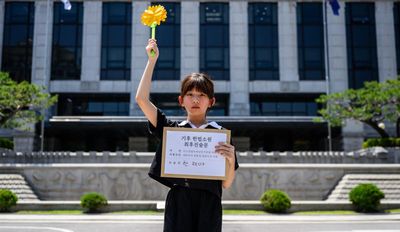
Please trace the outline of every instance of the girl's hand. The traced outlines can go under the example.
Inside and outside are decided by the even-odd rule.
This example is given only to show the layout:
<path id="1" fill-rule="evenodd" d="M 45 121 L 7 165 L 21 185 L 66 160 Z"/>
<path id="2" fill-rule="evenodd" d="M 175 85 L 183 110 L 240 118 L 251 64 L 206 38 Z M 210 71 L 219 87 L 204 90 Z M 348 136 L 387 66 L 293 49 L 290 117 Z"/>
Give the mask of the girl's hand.
<path id="1" fill-rule="evenodd" d="M 146 47 L 146 52 L 148 56 L 149 61 L 156 62 L 158 58 L 159 54 L 159 52 L 156 41 L 155 39 L 149 39 L 148 41 L 148 45 Z M 152 49 L 155 53 L 154 56 L 151 56 L 151 53 Z"/>
<path id="2" fill-rule="evenodd" d="M 220 141 L 216 147 L 215 145 L 215 151 L 223 156 L 227 159 L 230 166 L 230 167 L 234 167 L 235 163 L 235 147 L 232 145 L 227 143 L 221 142 Z"/>

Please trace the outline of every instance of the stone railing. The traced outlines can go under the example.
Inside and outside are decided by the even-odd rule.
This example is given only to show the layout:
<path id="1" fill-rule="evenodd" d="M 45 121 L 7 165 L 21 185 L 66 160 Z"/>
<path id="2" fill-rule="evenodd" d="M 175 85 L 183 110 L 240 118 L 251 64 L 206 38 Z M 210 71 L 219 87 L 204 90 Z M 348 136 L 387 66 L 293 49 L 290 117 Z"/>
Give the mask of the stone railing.
<path id="1" fill-rule="evenodd" d="M 47 152 L 19 152 L 7 151 L 5 152 L 0 152 L 0 163 L 45 163 L 43 164 L 52 163 L 151 163 L 155 153 L 149 152 L 133 152 L 135 151 L 127 152 L 71 152 L 67 151 Z"/>
<path id="2" fill-rule="evenodd" d="M 343 163 L 350 164 L 369 164 L 375 163 L 379 164 L 390 163 L 400 163 L 400 148 L 391 148 L 373 147 L 375 148 L 364 149 L 351 152 L 335 151 L 331 152 L 323 151 L 316 151 L 282 152 L 238 152 L 238 160 L 244 163 L 306 163 L 329 164 L 339 164 Z"/>
<path id="3" fill-rule="evenodd" d="M 391 163 L 400 163 L 400 148 L 388 148 L 377 147 L 351 152 L 340 152 L 336 151 L 332 152 L 322 151 L 278 152 L 250 152 L 237 152 L 237 156 L 239 163 L 316 163 L 329 164 L 346 163 L 351 164 L 374 163 L 380 164 Z M 67 151 L 49 152 L 17 152 L 0 150 L 0 163 L 151 163 L 154 156 L 154 152 L 137 152 L 133 151 L 129 152 L 72 152 Z"/>
<path id="4" fill-rule="evenodd" d="M 155 153 L 117 152 L 40 152 L 22 153 L 2 150 L 0 154 L 0 173 L 22 175 L 41 200 L 78 200 L 83 193 L 94 191 L 105 194 L 109 200 L 164 200 L 168 189 L 148 177 L 148 170 Z M 257 200 L 266 189 L 279 189 L 285 191 L 294 200 L 324 200 L 335 187 L 342 177 L 347 174 L 398 174 L 400 170 L 400 148 L 384 149 L 380 147 L 351 152 L 237 152 L 240 167 L 236 174 L 235 181 L 230 189 L 223 192 L 224 200 Z"/>

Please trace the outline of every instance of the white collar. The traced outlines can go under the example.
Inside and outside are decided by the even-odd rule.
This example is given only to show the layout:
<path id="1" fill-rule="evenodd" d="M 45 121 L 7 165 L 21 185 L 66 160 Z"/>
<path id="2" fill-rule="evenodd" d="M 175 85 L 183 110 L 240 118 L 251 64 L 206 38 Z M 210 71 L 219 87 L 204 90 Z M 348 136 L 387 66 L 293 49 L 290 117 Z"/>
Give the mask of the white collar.
<path id="1" fill-rule="evenodd" d="M 208 123 L 202 125 L 199 127 L 197 127 L 189 121 L 187 120 L 185 120 L 178 124 L 180 126 L 186 126 L 184 125 L 188 124 L 193 128 L 204 129 L 208 126 L 210 125 L 211 126 L 215 128 L 216 129 L 222 129 L 222 126 L 221 126 L 214 121 L 210 122 L 206 122 Z"/>

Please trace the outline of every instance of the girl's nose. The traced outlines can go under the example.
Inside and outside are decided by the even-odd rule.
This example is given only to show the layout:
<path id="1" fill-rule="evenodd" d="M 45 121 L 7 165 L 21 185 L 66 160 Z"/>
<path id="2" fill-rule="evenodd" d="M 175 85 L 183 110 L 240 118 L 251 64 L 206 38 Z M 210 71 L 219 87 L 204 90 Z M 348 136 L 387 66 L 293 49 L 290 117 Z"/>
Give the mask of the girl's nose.
<path id="1" fill-rule="evenodd" d="M 198 103 L 199 101 L 199 97 L 195 96 L 192 98 L 192 100 L 194 103 Z"/>

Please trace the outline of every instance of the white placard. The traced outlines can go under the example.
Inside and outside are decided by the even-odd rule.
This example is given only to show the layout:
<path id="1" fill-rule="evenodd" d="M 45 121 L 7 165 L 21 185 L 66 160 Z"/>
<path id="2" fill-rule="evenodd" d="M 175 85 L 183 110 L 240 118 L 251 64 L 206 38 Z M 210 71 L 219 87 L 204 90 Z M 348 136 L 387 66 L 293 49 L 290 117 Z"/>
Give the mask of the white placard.
<path id="1" fill-rule="evenodd" d="M 215 179 L 224 180 L 226 177 L 226 162 L 225 157 L 215 152 L 215 146 L 220 142 L 230 142 L 230 130 L 200 129 L 183 128 L 171 127 L 164 127 L 163 138 L 162 163 L 161 176 L 166 177 L 202 179 Z"/>

